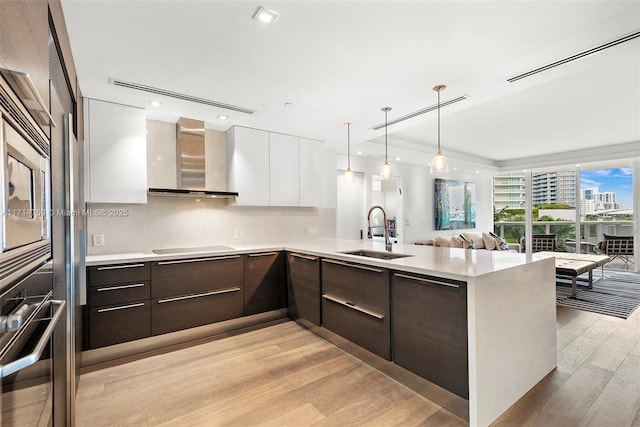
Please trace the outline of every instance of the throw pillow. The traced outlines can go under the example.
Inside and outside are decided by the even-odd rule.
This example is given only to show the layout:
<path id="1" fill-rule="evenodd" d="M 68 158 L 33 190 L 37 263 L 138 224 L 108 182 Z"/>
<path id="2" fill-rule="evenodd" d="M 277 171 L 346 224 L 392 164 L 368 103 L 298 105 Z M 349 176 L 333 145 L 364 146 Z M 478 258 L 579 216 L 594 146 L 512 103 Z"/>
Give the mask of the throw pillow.
<path id="1" fill-rule="evenodd" d="M 463 241 L 463 248 L 466 249 L 475 249 L 476 247 L 474 241 L 472 240 L 467 239 L 463 234 L 460 234 L 459 238 Z"/>
<path id="2" fill-rule="evenodd" d="M 454 236 L 453 238 L 452 236 L 450 247 L 455 248 L 463 248 L 464 242 L 459 236 Z"/>
<path id="3" fill-rule="evenodd" d="M 492 232 L 489 232 L 489 235 L 495 239 L 496 245 L 496 249 L 499 250 L 509 250 L 508 244 L 505 239 L 500 236 L 499 236 Z"/>
<path id="4" fill-rule="evenodd" d="M 484 247 L 488 250 L 492 250 L 497 249 L 497 243 L 495 238 L 493 237 L 488 233 L 483 232 L 482 234 L 482 238 L 484 245 Z"/>
<path id="5" fill-rule="evenodd" d="M 434 241 L 435 246 L 444 247 L 450 247 L 451 245 L 451 239 L 447 237 L 436 237 L 436 239 Z"/>
<path id="6" fill-rule="evenodd" d="M 482 233 L 478 232 L 464 232 L 460 234 L 468 241 L 472 241 L 474 244 L 474 249 L 484 249 L 485 245 L 483 240 Z"/>

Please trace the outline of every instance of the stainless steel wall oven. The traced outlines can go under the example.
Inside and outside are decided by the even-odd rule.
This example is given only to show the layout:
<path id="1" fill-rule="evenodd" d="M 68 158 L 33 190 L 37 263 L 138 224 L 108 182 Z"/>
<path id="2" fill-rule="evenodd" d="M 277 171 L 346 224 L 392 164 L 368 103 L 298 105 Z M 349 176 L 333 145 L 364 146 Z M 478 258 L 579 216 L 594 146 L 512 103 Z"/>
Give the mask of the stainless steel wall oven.
<path id="1" fill-rule="evenodd" d="M 35 97 L 41 101 L 28 75 L 0 68 L 0 199 L 2 206 L 0 225 L 0 426 L 47 426 L 52 424 L 55 403 L 54 386 L 58 382 L 54 367 L 61 362 L 56 361 L 54 335 L 64 328 L 65 300 L 53 300 L 54 291 L 51 220 L 51 179 L 50 140 L 37 118 L 50 117 L 46 109 L 44 115 L 34 113 L 39 107 L 32 102 Z"/>
<path id="2" fill-rule="evenodd" d="M 0 392 L 0 422 L 2 426 L 48 426 L 51 422 L 53 403 L 53 358 L 51 357 L 52 335 L 64 312 L 65 301 L 51 300 L 52 263 L 50 261 L 35 272 L 5 291 L 0 297 Z"/>
<path id="3" fill-rule="evenodd" d="M 5 80 L 0 79 L 0 200 L 2 204 L 2 219 L 0 223 L 1 240 L 0 251 L 0 289 L 32 271 L 51 258 L 50 213 L 50 148 L 48 139 L 36 122 L 27 112 L 22 100 L 17 97 Z M 8 71 L 0 68 L 0 73 L 5 79 Z M 14 76 L 11 81 L 15 82 L 19 78 Z M 28 76 L 21 77 L 28 80 Z"/>

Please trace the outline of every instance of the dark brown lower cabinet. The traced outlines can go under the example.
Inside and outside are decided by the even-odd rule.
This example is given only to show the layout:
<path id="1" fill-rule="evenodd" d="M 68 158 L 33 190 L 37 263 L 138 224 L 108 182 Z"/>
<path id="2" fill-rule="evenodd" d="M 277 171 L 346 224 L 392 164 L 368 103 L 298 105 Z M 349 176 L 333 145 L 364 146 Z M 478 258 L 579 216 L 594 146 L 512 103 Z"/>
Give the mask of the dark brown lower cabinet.
<path id="1" fill-rule="evenodd" d="M 322 326 L 346 338 L 352 342 L 388 360 L 391 358 L 390 329 L 391 331 L 390 312 L 389 271 L 386 269 L 329 259 L 322 259 Z"/>
<path id="2" fill-rule="evenodd" d="M 89 329 L 85 335 L 89 339 L 83 344 L 89 349 L 95 349 L 101 347 L 149 337 L 151 333 L 150 318 L 150 263 L 130 263 L 87 267 L 88 278 L 87 297 L 88 302 L 87 313 L 88 323 L 82 327 Z"/>
<path id="3" fill-rule="evenodd" d="M 294 320 L 302 318 L 310 322 L 315 325 L 320 326 L 321 322 L 320 297 L 320 268 L 319 257 L 295 253 L 287 253 L 287 259 L 288 281 L 288 306 L 289 316 Z"/>
<path id="4" fill-rule="evenodd" d="M 244 286 L 243 257 L 239 255 L 229 255 L 177 260 L 158 261 L 151 264 L 151 334 L 157 335 L 239 317 L 244 314 Z"/>
<path id="5" fill-rule="evenodd" d="M 145 301 L 134 301 L 121 304 L 89 309 L 89 347 L 92 349 L 148 337 L 150 334 L 150 306 L 149 299 Z"/>
<path id="6" fill-rule="evenodd" d="M 394 272 L 392 276 L 392 306 L 393 318 L 392 329 L 394 362 L 408 370 L 466 399 L 469 399 L 468 366 L 467 287 L 464 282 L 406 273 Z"/>
<path id="7" fill-rule="evenodd" d="M 282 252 L 267 252 L 246 255 L 244 266 L 244 293 L 245 315 L 250 315 L 278 309 L 286 307 L 286 289 L 284 256 Z"/>
<path id="8" fill-rule="evenodd" d="M 242 287 L 237 287 L 226 288 L 186 295 L 156 299 L 152 300 L 151 325 L 151 335 L 158 335 L 239 317 L 243 315 L 243 302 Z"/>

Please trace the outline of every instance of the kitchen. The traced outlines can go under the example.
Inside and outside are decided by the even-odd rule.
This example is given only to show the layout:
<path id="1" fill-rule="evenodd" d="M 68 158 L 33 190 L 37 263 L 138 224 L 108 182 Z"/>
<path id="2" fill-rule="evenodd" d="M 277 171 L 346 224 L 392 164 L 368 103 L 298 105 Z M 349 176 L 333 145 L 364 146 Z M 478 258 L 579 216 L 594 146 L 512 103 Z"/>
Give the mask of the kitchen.
<path id="1" fill-rule="evenodd" d="M 271 27 L 251 18 L 259 4 L 221 2 L 212 16 L 207 1 L 187 5 L 169 1 L 156 11 L 142 2 L 115 5 L 105 2 L 50 1 L 45 14 L 31 4 L 20 18 L 51 29 L 58 44 L 45 56 L 60 59 L 60 84 L 52 77 L 54 91 L 27 66 L 41 97 L 67 89 L 62 108 L 54 110 L 54 98 L 46 102 L 57 126 L 39 125 L 51 143 L 51 178 L 54 184 L 49 206 L 85 215 L 51 215 L 55 300 L 67 301 L 67 325 L 74 325 L 66 351 L 66 396 L 76 396 L 76 382 L 89 377 L 120 358 L 139 358 L 141 354 L 164 353 L 150 363 L 166 364 L 185 356 L 164 351 L 215 337 L 208 347 L 191 347 L 192 352 L 213 351 L 238 329 L 247 329 L 246 338 L 267 333 L 271 324 L 325 352 L 342 347 L 370 365 L 397 381 L 380 385 L 394 391 L 400 382 L 417 391 L 416 395 L 401 394 L 405 398 L 437 406 L 422 410 L 459 422 L 487 426 L 555 367 L 555 308 L 551 297 L 553 284 L 543 260 L 516 254 L 455 253 L 449 259 L 430 259 L 443 251 L 408 244 L 439 235 L 433 229 L 433 177 L 426 167 L 434 152 L 439 123 L 433 114 L 425 116 L 430 147 L 424 148 L 387 136 L 387 129 L 408 131 L 412 120 L 388 126 L 380 108 L 395 100 L 391 120 L 437 99 L 420 73 L 406 70 L 400 80 L 420 82 L 417 86 L 383 90 L 385 79 L 395 75 L 395 67 L 377 63 L 377 89 L 358 94 L 358 75 L 338 65 L 351 57 L 377 58 L 369 41 L 359 46 L 366 53 L 326 58 L 327 51 L 335 53 L 336 32 L 319 43 L 312 30 L 304 31 L 312 12 L 335 17 L 338 11 L 349 12 L 335 24 L 348 36 L 358 38 L 350 29 L 357 7 L 347 1 L 325 11 L 315 5 L 292 2 L 264 5 L 280 12 Z M 389 350 L 402 347 L 397 343 L 384 345 L 384 352 L 361 336 L 366 333 L 341 330 L 342 321 L 333 325 L 298 312 L 296 292 L 284 286 L 295 277 L 293 253 L 299 262 L 315 257 L 327 279 L 333 261 L 384 271 L 391 281 L 391 301 L 372 317 L 401 318 L 401 311 L 393 309 L 393 283 L 408 275 L 418 279 L 439 280 L 466 292 L 468 322 L 464 324 L 465 366 L 462 390 L 454 386 L 427 386 L 419 367 L 397 367 Z M 160 61 L 174 42 L 172 31 L 134 31 L 138 22 L 170 29 L 180 17 L 192 23 L 193 31 L 216 44 L 218 53 L 203 56 L 189 73 L 210 81 L 237 83 L 197 84 L 198 90 L 188 89 L 179 71 Z M 477 230 L 492 230 L 491 181 L 500 164 L 480 156 L 447 149 L 454 115 L 444 114 L 443 150 L 451 164 L 451 177 L 474 181 L 477 193 Z M 384 242 L 366 240 L 368 209 L 379 203 L 395 218 L 403 244 L 394 244 L 392 253 L 408 257 L 388 260 L 343 253 L 350 250 L 371 250 L 385 254 Z M 514 309 L 498 320 L 483 312 L 483 280 L 493 280 L 506 286 L 518 274 L 524 289 L 545 286 L 528 307 L 516 298 L 501 301 Z M 498 347 L 503 353 L 502 367 L 509 377 L 523 376 L 513 361 L 528 357 L 529 374 L 510 396 L 496 397 L 495 384 L 482 378 L 497 369 L 482 354 L 494 355 Z M 496 325 L 512 317 L 514 325 L 541 340 L 537 350 L 511 348 L 486 328 L 475 331 L 474 324 Z M 607 34 L 618 34 L 608 27 L 611 23 L 633 29 L 636 23 L 627 11 L 638 5 L 621 3 L 603 17 L 576 7 L 587 23 Z M 419 1 L 396 9 L 385 2 L 370 5 L 371 30 L 402 9 L 403 18 L 426 13 Z M 357 105 L 309 105 L 307 100 L 321 92 L 324 84 L 307 84 L 343 71 L 345 76 L 324 89 L 335 99 L 358 98 Z M 342 203 L 343 175 L 348 166 L 357 172 L 362 190 L 354 208 Z M 254 266 L 265 269 L 271 291 L 258 297 L 260 308 L 250 308 L 249 290 Z M 180 152 L 179 122 L 203 134 L 204 153 Z M 334 304 L 353 302 L 324 282 L 315 303 L 322 314 Z M 389 152 L 396 179 L 391 189 L 374 189 L 379 169 Z M 54 417 L 54 425 L 72 424 L 74 412 L 86 423 L 82 400 L 69 399 L 63 421 Z M 460 95 L 460 70 L 447 75 L 443 70 L 433 73 L 450 84 L 444 100 Z M 100 300 L 106 289 L 132 285 L 136 298 Z M 194 294 L 207 298 L 225 297 L 221 310 L 199 310 Z M 286 62 L 288 49 L 301 55 L 290 67 L 266 65 L 271 54 Z M 611 144 L 611 156 L 624 157 L 637 151 L 637 145 Z M 118 277 L 113 267 L 143 265 L 139 276 Z M 77 259 L 77 269 L 55 270 L 56 255 L 64 259 Z M 10 48 L 3 46 L 1 67 L 6 70 L 25 69 L 7 59 Z M 175 275 L 169 281 L 186 285 L 182 293 L 162 286 L 164 274 Z M 206 271 L 193 273 L 177 268 L 192 259 Z M 184 305 L 180 314 L 155 310 L 172 302 Z M 117 318 L 123 311 L 113 309 L 133 305 L 138 317 Z M 194 180 L 193 164 L 179 165 L 196 160 L 202 184 L 181 185 Z M 229 24 L 252 41 L 224 36 Z M 140 61 L 147 64 L 134 72 L 115 64 Z M 389 64 L 419 49 L 413 44 L 389 60 Z M 152 419 L 129 418 L 131 424 L 163 422 L 157 413 Z M 477 11 L 437 6 L 468 18 Z M 537 321 L 527 323 L 528 310 L 547 313 Z M 225 262 L 224 273 L 207 273 L 209 265 Z M 374 39 L 391 52 L 394 37 Z M 344 236 L 342 223 L 347 217 L 357 225 Z M 276 84 L 284 79 L 305 90 L 294 91 Z M 383 327 L 392 336 L 401 336 L 392 322 Z M 526 8 L 508 8 L 502 12 L 520 16 Z M 80 163 L 71 168 L 61 165 L 65 156 Z M 482 96 L 471 94 L 468 101 L 492 99 L 485 91 Z M 323 59 L 309 60 L 308 46 L 315 46 L 317 57 Z M 239 60 L 237 68 L 224 63 L 232 55 Z M 112 31 L 114 22 L 134 33 Z M 19 6 L 3 0 L 3 12 Z M 370 312 L 377 302 L 355 308 Z M 64 181 L 74 194 L 60 193 Z M 175 49 L 171 63 L 186 53 Z M 97 313 L 115 316 L 101 323 Z M 182 118 L 197 118 L 201 124 L 189 124 Z M 229 281 L 217 284 L 211 277 L 225 277 Z M 79 152 L 65 154 L 64 143 Z M 329 341 L 315 341 L 309 330 Z M 195 195 L 175 195 L 196 188 Z M 204 105 L 208 98 L 226 101 Z M 415 70 L 425 70 L 422 57 Z M 256 80 L 253 68 L 264 70 Z M 276 345 L 289 346 L 285 337 Z M 377 216 L 373 226 L 385 223 Z M 353 151 L 345 150 L 348 137 Z M 354 120 L 348 130 L 342 123 Z"/>

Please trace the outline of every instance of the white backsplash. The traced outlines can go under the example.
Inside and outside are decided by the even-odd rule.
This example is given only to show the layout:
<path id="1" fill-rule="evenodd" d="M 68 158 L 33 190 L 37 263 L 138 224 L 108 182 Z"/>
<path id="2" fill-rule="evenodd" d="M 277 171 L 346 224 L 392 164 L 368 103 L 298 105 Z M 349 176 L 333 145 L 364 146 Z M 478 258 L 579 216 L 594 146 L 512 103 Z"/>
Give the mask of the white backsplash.
<path id="1" fill-rule="evenodd" d="M 335 208 L 292 208 L 227 206 L 227 201 L 223 199 L 203 199 L 199 202 L 191 198 L 149 197 L 147 204 L 128 205 L 102 204 L 88 204 L 87 209 L 100 216 L 87 216 L 87 251 L 89 255 L 148 251 L 163 248 L 208 246 L 221 244 L 233 247 L 245 245 L 284 242 L 293 242 L 323 238 L 334 238 L 336 229 L 335 216 Z M 91 244 L 93 234 L 104 234 L 104 247 L 96 247 Z M 317 229 L 318 235 L 307 235 L 307 228 Z M 243 237 L 239 239 L 233 237 L 235 229 L 237 235 L 239 229 Z"/>

